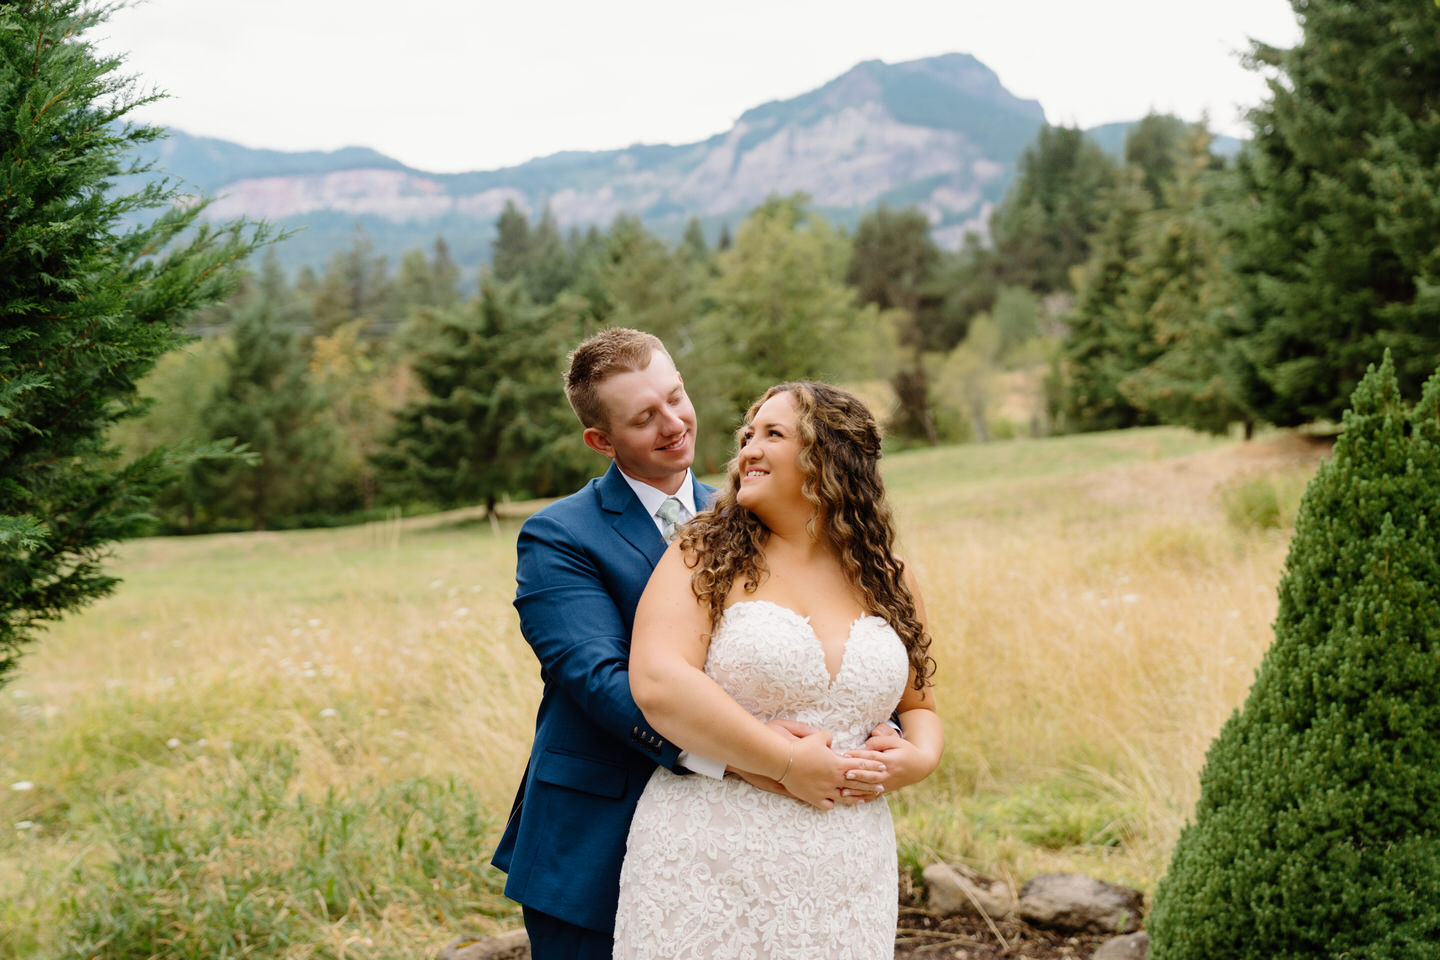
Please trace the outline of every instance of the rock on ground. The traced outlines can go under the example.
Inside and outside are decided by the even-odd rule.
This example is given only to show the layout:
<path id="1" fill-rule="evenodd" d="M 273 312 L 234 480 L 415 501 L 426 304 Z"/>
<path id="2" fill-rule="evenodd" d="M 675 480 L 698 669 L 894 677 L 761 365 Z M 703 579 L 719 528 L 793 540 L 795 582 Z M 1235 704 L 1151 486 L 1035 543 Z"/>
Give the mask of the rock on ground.
<path id="1" fill-rule="evenodd" d="M 1028 881 L 1021 889 L 1016 911 L 1018 916 L 1034 925 L 1059 929 L 1103 933 L 1131 933 L 1139 928 L 1143 910 L 1143 897 L 1139 891 L 1110 884 L 1077 874 L 1041 874 Z"/>
<path id="2" fill-rule="evenodd" d="M 963 864 L 934 863 L 925 868 L 923 875 L 927 892 L 927 907 L 938 914 L 980 914 L 995 919 L 1007 916 L 1015 905 L 1014 895 L 1005 882 L 984 877 Z"/>
<path id="3" fill-rule="evenodd" d="M 1102 944 L 1094 954 L 1092 960 L 1147 960 L 1149 941 L 1147 932 L 1140 931 L 1132 934 L 1115 937 Z"/>
<path id="4" fill-rule="evenodd" d="M 444 948 L 439 955 L 439 960 L 530 960 L 529 942 L 525 930 L 519 929 L 493 937 L 468 936 L 459 938 Z"/>

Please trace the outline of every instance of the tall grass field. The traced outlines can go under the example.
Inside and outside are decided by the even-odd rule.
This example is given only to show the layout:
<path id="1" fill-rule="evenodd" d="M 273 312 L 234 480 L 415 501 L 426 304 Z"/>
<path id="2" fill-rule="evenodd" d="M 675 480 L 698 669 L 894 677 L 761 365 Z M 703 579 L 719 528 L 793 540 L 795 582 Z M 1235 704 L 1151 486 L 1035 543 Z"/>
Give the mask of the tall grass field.
<path id="1" fill-rule="evenodd" d="M 494 933 L 520 923 L 489 860 L 525 763 L 541 683 L 512 609 L 515 532 L 533 504 L 511 505 L 497 525 L 469 511 L 339 530 L 141 540 L 120 546 L 112 567 L 125 581 L 114 596 L 61 623 L 35 645 L 0 698 L 0 958 L 374 958 L 431 956 L 462 932 Z M 916 570 L 929 611 L 948 751 L 936 776 L 891 798 L 904 868 L 944 857 L 1017 882 L 1042 871 L 1078 871 L 1152 891 L 1197 796 L 1197 775 L 1210 739 L 1243 699 L 1266 645 L 1295 502 L 1320 453 L 1301 437 L 1277 433 L 1246 443 L 1162 428 L 906 452 L 884 460 L 905 558 Z"/>

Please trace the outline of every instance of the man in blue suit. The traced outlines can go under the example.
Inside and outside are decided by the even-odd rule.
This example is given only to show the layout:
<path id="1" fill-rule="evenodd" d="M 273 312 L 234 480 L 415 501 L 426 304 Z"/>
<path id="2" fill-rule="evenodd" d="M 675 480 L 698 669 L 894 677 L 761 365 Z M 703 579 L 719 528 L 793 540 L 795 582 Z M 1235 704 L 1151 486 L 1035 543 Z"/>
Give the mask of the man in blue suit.
<path id="1" fill-rule="evenodd" d="M 649 726 L 630 694 L 627 663 L 633 618 L 638 600 L 674 526 L 703 508 L 715 490 L 692 477 L 697 417 L 672 360 L 657 337 L 631 330 L 612 328 L 588 340 L 571 353 L 566 395 L 584 427 L 585 444 L 613 461 L 605 475 L 533 515 L 522 527 L 517 546 L 517 607 L 523 634 L 539 658 L 544 686 L 529 763 L 493 863 L 508 875 L 505 894 L 522 904 L 534 960 L 609 960 L 627 831 L 640 794 L 657 764 L 721 777 L 719 765 L 684 755 Z"/>

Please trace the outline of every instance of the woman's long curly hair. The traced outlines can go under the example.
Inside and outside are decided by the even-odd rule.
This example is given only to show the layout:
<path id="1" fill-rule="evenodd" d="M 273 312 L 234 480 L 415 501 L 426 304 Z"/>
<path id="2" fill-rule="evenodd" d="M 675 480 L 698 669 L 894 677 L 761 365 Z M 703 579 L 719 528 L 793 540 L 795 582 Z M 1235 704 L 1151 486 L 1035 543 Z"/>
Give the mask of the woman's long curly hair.
<path id="1" fill-rule="evenodd" d="M 736 503 L 741 477 L 738 452 L 761 404 L 781 392 L 790 393 L 797 409 L 801 447 L 797 462 L 804 478 L 801 493 L 813 506 L 808 526 L 813 535 L 818 528 L 836 552 L 846 576 L 868 613 L 884 618 L 898 634 L 907 650 L 916 689 L 922 689 L 936 667 L 928 653 L 931 639 L 918 618 L 914 598 L 903 580 L 904 565 L 894 556 L 894 526 L 878 468 L 882 439 L 874 418 L 862 401 L 843 389 L 811 380 L 775 385 L 750 407 L 737 437 L 737 454 L 728 464 L 726 485 L 708 509 L 698 514 L 684 530 L 680 541 L 685 563 L 693 569 L 692 588 L 698 600 L 709 609 L 712 629 L 717 628 L 737 576 L 747 593 L 755 591 L 767 573 L 763 549 L 770 532 L 755 514 Z"/>

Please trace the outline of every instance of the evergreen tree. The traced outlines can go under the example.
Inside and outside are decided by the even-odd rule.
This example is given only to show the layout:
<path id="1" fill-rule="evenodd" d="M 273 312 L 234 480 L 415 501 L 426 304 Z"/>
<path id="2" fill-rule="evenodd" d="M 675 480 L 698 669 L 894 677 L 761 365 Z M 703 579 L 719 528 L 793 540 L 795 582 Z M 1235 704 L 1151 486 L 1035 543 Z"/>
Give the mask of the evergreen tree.
<path id="1" fill-rule="evenodd" d="M 275 519 L 312 510 L 323 503 L 333 484 L 333 466 L 338 450 L 338 436 L 327 416 L 323 397 L 310 381 L 309 358 L 293 318 L 304 314 L 274 258 L 268 258 L 253 295 L 243 299 L 227 335 L 226 370 L 201 415 L 213 437 L 235 437 L 260 459 L 253 465 L 222 463 L 198 465 L 193 488 L 204 493 L 204 505 L 212 516 L 245 519 L 256 530 L 265 530 Z"/>
<path id="2" fill-rule="evenodd" d="M 1125 356 L 1125 349 L 1136 340 L 1125 332 L 1130 325 L 1122 305 L 1132 280 L 1132 267 L 1142 253 L 1142 226 L 1153 208 L 1150 196 L 1133 170 L 1103 198 L 1108 216 L 1093 242 L 1092 258 L 1077 272 L 1079 289 L 1076 307 L 1066 318 L 1069 333 L 1063 345 L 1059 365 L 1064 399 L 1060 415 L 1062 428 L 1072 431 L 1116 429 L 1155 423 L 1155 419 L 1133 405 L 1120 391 L 1118 383 L 1134 369 L 1133 358 Z"/>
<path id="3" fill-rule="evenodd" d="M 408 251 L 402 259 L 395 285 L 395 294 L 399 310 L 406 313 L 417 307 L 446 307 L 459 300 L 459 271 L 450 255 L 449 248 L 443 237 L 436 237 L 432 256 L 428 256 L 420 249 Z"/>
<path id="4" fill-rule="evenodd" d="M 140 179 L 151 170 L 126 161 L 127 150 L 163 135 L 157 128 L 128 125 L 124 118 L 136 106 L 155 98 L 135 94 L 133 82 L 117 74 L 121 59 L 99 56 L 84 38 L 110 11 L 76 0 L 17 0 L 0 5 L 0 681 L 13 670 L 22 647 L 49 623 L 111 591 L 118 582 L 101 565 L 111 544 L 144 529 L 153 496 L 170 479 L 177 457 L 155 450 L 127 462 L 117 461 L 106 437 L 111 425 L 144 410 L 135 385 L 162 355 L 184 341 L 182 326 L 196 308 L 223 298 L 237 281 L 236 267 L 262 238 L 237 224 L 217 230 L 202 221 L 203 204 L 181 204 L 178 190 L 161 181 L 132 189 L 116 182 L 125 173 Z M 191 455 L 221 453 L 214 447 Z"/>
<path id="5" fill-rule="evenodd" d="M 1141 119 L 1127 134 L 1124 149 L 1126 165 L 1141 171 L 1141 184 L 1149 193 L 1155 207 L 1166 206 L 1166 189 L 1171 182 L 1178 178 L 1183 167 L 1188 165 L 1190 156 L 1186 143 L 1195 135 L 1184 121 L 1172 115 L 1152 113 Z"/>
<path id="6" fill-rule="evenodd" d="M 883 204 L 863 217 L 856 230 L 847 278 L 864 302 L 872 303 L 896 317 L 898 342 L 907 352 L 910 361 L 890 377 L 899 404 L 889 426 L 900 435 L 921 438 L 932 446 L 939 443 L 925 353 L 932 338 L 926 335 L 932 317 L 939 313 L 944 300 L 937 290 L 935 275 L 941 256 L 931 237 L 929 220 L 916 208 L 893 212 Z"/>
<path id="7" fill-rule="evenodd" d="M 1208 752 L 1194 822 L 1183 830 L 1148 924 L 1154 960 L 1289 960 L 1346 957 L 1364 960 L 1434 958 L 1440 939 L 1440 703 L 1440 539 L 1440 371 L 1426 385 L 1421 402 L 1408 416 L 1389 352 L 1378 371 L 1373 367 L 1357 389 L 1332 458 L 1323 464 L 1304 495 L 1280 591 L 1274 638 L 1243 708 L 1229 719 Z"/>
<path id="8" fill-rule="evenodd" d="M 991 219 L 990 232 L 1002 283 L 1025 287 L 1042 294 L 1070 290 L 1069 269 L 1086 261 L 1090 254 L 1090 238 L 1103 224 L 1102 191 L 1115 184 L 1118 175 L 1114 161 L 1082 131 L 1076 128 L 1045 126 L 1021 156 L 1015 181 Z"/>
<path id="9" fill-rule="evenodd" d="M 532 263 L 532 246 L 528 216 L 512 200 L 508 199 L 496 223 L 496 237 L 491 248 L 491 273 L 498 282 L 505 283 L 522 278 Z"/>
<path id="10" fill-rule="evenodd" d="M 1220 322 L 1231 305 L 1233 288 L 1223 268 L 1220 228 L 1214 220 L 1217 204 L 1206 201 L 1206 184 L 1210 158 L 1208 133 L 1198 126 L 1188 133 L 1185 155 L 1172 180 L 1164 185 L 1165 207 L 1144 215 L 1141 226 L 1141 248 L 1117 308 L 1121 327 L 1112 338 L 1117 370 L 1126 371 L 1117 385 L 1121 395 L 1136 408 L 1165 422 L 1223 434 L 1233 422 L 1245 422 L 1248 436 L 1254 419 L 1242 404 L 1231 346 L 1220 333 Z"/>
<path id="11" fill-rule="evenodd" d="M 697 264 L 710 263 L 712 255 L 707 243 L 703 229 L 697 217 L 692 216 L 688 220 L 681 241 L 680 250 L 682 254 L 689 262 Z"/>
<path id="12" fill-rule="evenodd" d="M 1440 6 L 1409 0 L 1377 0 L 1363 5 L 1342 0 L 1292 0 L 1303 30 L 1301 44 L 1287 51 L 1256 44 L 1251 62 L 1271 72 L 1269 99 L 1250 114 L 1254 135 L 1237 162 L 1244 195 L 1233 210 L 1234 264 L 1243 308 L 1225 333 L 1238 339 L 1248 367 L 1245 404 L 1273 423 L 1287 425 L 1337 418 L 1369 361 L 1393 346 L 1402 393 L 1413 399 L 1440 354 L 1440 258 L 1435 244 L 1440 222 Z"/>
<path id="13" fill-rule="evenodd" d="M 524 271 L 526 289 L 534 303 L 550 304 L 575 281 L 574 264 L 560 236 L 558 226 L 548 203 L 531 234 L 529 256 Z"/>
<path id="14" fill-rule="evenodd" d="M 330 258 L 315 294 L 311 332 L 318 335 L 329 335 L 342 325 L 359 320 L 386 333 L 396 328 L 402 318 L 398 307 L 395 288 L 389 274 L 386 258 L 374 252 L 374 245 L 363 229 L 357 225 L 352 246 L 334 253 Z"/>
<path id="15" fill-rule="evenodd" d="M 516 283 L 500 286 L 486 279 L 477 300 L 436 314 L 412 363 L 422 394 L 396 412 L 393 424 L 374 460 L 391 488 L 448 508 L 483 502 L 492 515 L 498 498 L 508 492 L 553 496 L 588 476 L 590 464 L 563 393 L 561 370 L 566 352 L 589 332 L 587 305 L 577 297 L 563 296 L 551 305 L 534 306 Z"/>

